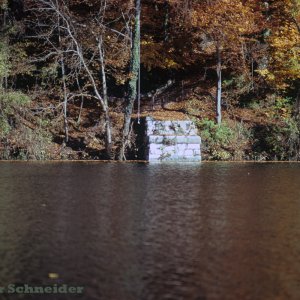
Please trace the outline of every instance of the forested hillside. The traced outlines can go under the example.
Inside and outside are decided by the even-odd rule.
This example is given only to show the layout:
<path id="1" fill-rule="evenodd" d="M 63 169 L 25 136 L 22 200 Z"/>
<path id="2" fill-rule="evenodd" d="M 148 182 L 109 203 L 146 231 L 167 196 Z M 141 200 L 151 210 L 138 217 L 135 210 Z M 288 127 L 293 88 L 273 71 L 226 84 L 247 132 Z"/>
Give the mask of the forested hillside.
<path id="1" fill-rule="evenodd" d="M 0 0 L 0 159 L 134 159 L 136 145 L 132 122 L 138 122 L 140 117 L 148 115 L 163 119 L 182 119 L 189 118 L 195 121 L 203 141 L 204 159 L 227 160 L 298 160 L 300 156 L 300 0 L 275 0 L 269 1 L 247 0 L 23 0 Z"/>

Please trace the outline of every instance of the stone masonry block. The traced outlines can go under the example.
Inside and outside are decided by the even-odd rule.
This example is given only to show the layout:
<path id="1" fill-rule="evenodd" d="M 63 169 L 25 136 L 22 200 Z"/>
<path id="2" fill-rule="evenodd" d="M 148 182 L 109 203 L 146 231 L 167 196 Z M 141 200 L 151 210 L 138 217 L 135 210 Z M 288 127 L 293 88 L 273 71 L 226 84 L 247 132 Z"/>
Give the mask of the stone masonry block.
<path id="1" fill-rule="evenodd" d="M 191 120 L 165 121 L 155 120 L 149 117 L 146 117 L 145 122 L 145 136 L 144 140 L 145 142 L 145 158 L 151 162 L 162 162 L 166 161 L 171 162 L 201 162 L 201 139 L 197 134 L 197 128 Z"/>

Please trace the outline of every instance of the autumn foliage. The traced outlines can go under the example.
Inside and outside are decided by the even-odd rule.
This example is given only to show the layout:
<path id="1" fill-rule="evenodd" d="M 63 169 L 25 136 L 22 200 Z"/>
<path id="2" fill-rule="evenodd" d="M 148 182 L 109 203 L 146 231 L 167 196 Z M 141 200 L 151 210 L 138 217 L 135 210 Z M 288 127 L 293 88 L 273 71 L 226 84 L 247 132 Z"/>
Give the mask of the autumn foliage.
<path id="1" fill-rule="evenodd" d="M 226 111 L 226 118 L 255 101 L 260 101 L 277 118 L 278 109 L 284 110 L 280 117 L 295 116 L 300 110 L 299 88 L 300 76 L 300 0 L 273 0 L 269 1 L 245 0 L 142 0 L 141 4 L 139 89 L 144 110 L 152 100 L 152 108 L 162 102 L 197 99 L 197 107 L 205 107 L 205 117 L 217 115 L 217 120 L 221 122 L 220 114 Z M 99 145 L 90 147 L 100 149 L 105 139 L 109 144 L 109 157 L 116 157 L 120 142 L 120 134 L 129 90 L 128 86 L 133 76 L 131 69 L 136 18 L 135 0 L 71 0 L 67 1 L 49 0 L 1 0 L 0 5 L 0 82 L 1 96 L 16 91 L 32 97 L 29 112 L 38 111 L 42 112 L 41 118 L 48 121 L 45 131 L 52 132 L 59 144 L 65 146 L 81 139 L 86 148 L 86 128 L 100 125 L 91 139 Z M 0 124 L 6 124 L 5 134 L 0 135 L 3 143 L 9 144 L 9 133 L 18 121 L 12 121 L 11 114 L 1 113 Z M 169 96 L 156 92 L 169 81 L 175 82 Z M 35 129 L 36 115 L 23 116 L 29 123 Z M 167 104 L 159 114 L 170 115 Z M 133 112 L 136 117 L 140 112 L 136 104 Z M 70 133 L 70 140 L 61 137 Z M 246 113 L 245 109 L 239 115 L 240 119 Z M 212 103 L 206 104 L 208 94 Z M 288 109 L 279 103 L 288 103 Z M 23 115 L 14 108 L 16 115 Z M 197 114 L 197 118 L 202 119 L 201 114 Z M 180 114 L 187 113 L 181 109 Z"/>

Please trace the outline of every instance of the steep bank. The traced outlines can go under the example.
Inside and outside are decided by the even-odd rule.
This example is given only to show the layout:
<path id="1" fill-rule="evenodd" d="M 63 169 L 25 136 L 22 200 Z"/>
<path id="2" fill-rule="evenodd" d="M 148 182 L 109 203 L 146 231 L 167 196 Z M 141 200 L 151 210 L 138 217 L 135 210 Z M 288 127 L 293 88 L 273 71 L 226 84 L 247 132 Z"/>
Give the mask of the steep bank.
<path id="1" fill-rule="evenodd" d="M 144 96 L 141 100 L 139 112 L 137 102 L 133 119 L 145 116 L 151 116 L 157 119 L 172 120 L 192 119 L 196 124 L 203 141 L 202 152 L 204 160 L 299 160 L 299 124 L 296 118 L 292 116 L 293 106 L 289 99 L 270 94 L 263 95 L 261 98 L 244 95 L 245 100 L 237 102 L 226 89 L 223 96 L 222 116 L 223 120 L 220 126 L 215 124 L 215 103 L 214 97 L 215 89 L 212 83 L 201 81 L 197 78 L 190 78 L 177 82 L 155 98 Z M 77 99 L 68 103 L 68 116 L 69 142 L 65 142 L 63 115 L 55 97 L 51 99 L 46 97 L 33 98 L 30 102 L 21 103 L 19 102 L 7 104 L 6 110 L 7 123 L 2 122 L 2 139 L 0 151 L 1 159 L 49 160 L 72 159 L 106 159 L 104 136 L 104 121 L 97 103 L 91 100 L 84 100 L 83 103 Z M 110 102 L 113 142 L 113 158 L 117 155 L 123 121 L 123 98 L 110 97 Z M 133 131 L 129 152 L 128 159 L 134 159 L 136 146 Z"/>

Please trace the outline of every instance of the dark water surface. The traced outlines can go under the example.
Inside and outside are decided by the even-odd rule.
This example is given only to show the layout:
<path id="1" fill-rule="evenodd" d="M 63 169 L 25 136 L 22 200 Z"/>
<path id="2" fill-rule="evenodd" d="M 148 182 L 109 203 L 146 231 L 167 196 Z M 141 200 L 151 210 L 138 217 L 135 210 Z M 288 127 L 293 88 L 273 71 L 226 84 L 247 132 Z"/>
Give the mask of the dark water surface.
<path id="1" fill-rule="evenodd" d="M 65 284 L 85 287 L 84 295 L 18 295 L 0 294 L 0 299 L 32 299 L 163 300 L 246 299 L 257 300 L 300 299 L 300 164 L 254 164 L 204 163 L 200 165 L 156 165 L 134 164 L 64 163 L 1 163 L 0 168 L 0 286 L 6 286 L 11 283 L 41 286 L 57 284 Z M 59 279 L 50 279 L 48 273 L 58 273 Z"/>

